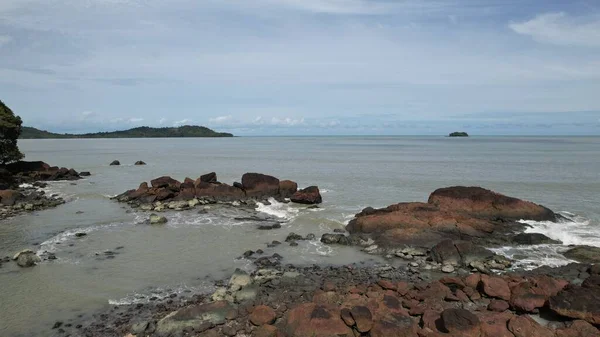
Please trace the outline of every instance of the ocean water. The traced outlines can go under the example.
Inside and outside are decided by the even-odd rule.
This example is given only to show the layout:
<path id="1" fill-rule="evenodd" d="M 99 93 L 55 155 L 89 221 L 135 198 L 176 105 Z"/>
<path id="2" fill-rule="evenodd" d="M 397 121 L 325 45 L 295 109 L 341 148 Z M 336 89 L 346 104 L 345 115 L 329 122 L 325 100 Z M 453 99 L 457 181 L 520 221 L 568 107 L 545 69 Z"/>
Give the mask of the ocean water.
<path id="1" fill-rule="evenodd" d="M 25 248 L 54 252 L 58 259 L 29 269 L 20 269 L 11 262 L 0 267 L 0 336 L 52 336 L 52 323 L 105 309 L 112 305 L 147 302 L 149 298 L 211 291 L 211 280 L 227 277 L 236 268 L 252 269 L 250 261 L 237 258 L 246 250 L 262 249 L 269 254 L 276 252 L 284 257 L 284 263 L 309 264 L 344 264 L 379 259 L 346 247 L 327 247 L 316 240 L 303 242 L 296 248 L 284 244 L 275 248 L 265 248 L 273 240 L 283 241 L 289 232 L 322 234 L 344 226 L 355 214 L 366 206 L 381 207 L 401 201 L 423 201 L 437 188 L 455 185 L 476 185 L 542 204 L 565 215 L 569 220 L 558 223 L 530 222 L 528 231 L 542 233 L 570 244 L 600 245 L 600 137 L 476 137 L 466 138 L 420 137 L 242 137 L 223 139 L 117 139 L 87 140 L 22 140 L 19 145 L 29 160 L 42 160 L 51 164 L 92 172 L 92 176 L 82 181 L 51 183 L 46 192 L 63 195 L 69 203 L 54 209 L 20 216 L 0 222 L 0 256 L 10 256 Z M 196 211 L 167 213 L 170 222 L 164 226 L 143 225 L 149 214 L 130 210 L 108 198 L 159 176 L 169 175 L 177 179 L 194 178 L 212 171 L 217 172 L 220 181 L 232 184 L 246 172 L 259 172 L 297 181 L 300 186 L 319 185 L 325 202 L 317 209 L 287 204 L 259 205 L 256 210 L 283 221 L 281 230 L 259 231 L 257 222 L 234 220 L 248 214 L 232 208 L 219 208 L 200 215 Z M 503 247 L 496 251 L 519 259 L 519 266 L 529 268 L 542 264 L 559 265 L 569 262 L 559 254 L 567 246 L 544 245 L 527 248 Z M 107 164 L 117 158 L 123 166 L 112 167 Z M 136 160 L 144 160 L 148 166 L 133 166 Z M 81 239 L 74 235 L 81 232 L 89 234 Z M 111 259 L 106 251 L 117 253 Z"/>

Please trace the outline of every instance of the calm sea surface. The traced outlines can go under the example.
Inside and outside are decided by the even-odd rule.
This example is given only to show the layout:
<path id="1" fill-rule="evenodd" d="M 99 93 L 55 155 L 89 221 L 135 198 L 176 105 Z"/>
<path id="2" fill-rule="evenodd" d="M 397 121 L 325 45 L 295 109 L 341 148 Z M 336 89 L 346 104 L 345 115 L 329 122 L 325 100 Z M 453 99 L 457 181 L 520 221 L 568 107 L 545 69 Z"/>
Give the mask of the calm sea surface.
<path id="1" fill-rule="evenodd" d="M 21 216 L 0 222 L 0 256 L 10 256 L 25 248 L 54 252 L 59 260 L 20 270 L 13 262 L 0 267 L 0 336 L 51 336 L 51 324 L 121 304 L 144 302 L 153 296 L 162 297 L 172 293 L 189 294 L 210 290 L 210 280 L 226 277 L 237 268 L 251 268 L 250 262 L 238 258 L 247 249 L 280 253 L 287 263 L 345 264 L 373 258 L 348 248 L 322 246 L 318 241 L 301 242 L 298 247 L 264 248 L 273 240 L 283 241 L 289 232 L 322 234 L 343 226 L 365 206 L 380 207 L 403 201 L 424 201 L 434 189 L 454 185 L 478 185 L 506 194 L 543 204 L 570 217 L 572 221 L 560 224 L 532 223 L 532 229 L 571 244 L 590 244 L 600 246 L 600 137 L 480 137 L 464 138 L 424 137 L 288 137 L 274 138 L 245 137 L 222 139 L 22 140 L 19 144 L 29 160 L 42 160 L 51 164 L 92 172 L 92 176 L 73 185 L 68 182 L 52 183 L 47 192 L 61 194 L 69 202 L 58 208 Z M 254 222 L 234 220 L 241 212 L 233 209 L 219 209 L 204 215 L 194 211 L 166 214 L 171 221 L 164 227 L 141 224 L 149 215 L 132 211 L 108 198 L 161 175 L 169 175 L 177 179 L 194 178 L 215 170 L 220 181 L 231 184 L 247 172 L 259 172 L 297 181 L 301 187 L 317 184 L 323 193 L 324 203 L 320 209 L 308 209 L 304 206 L 281 204 L 260 206 L 258 210 L 287 221 L 280 230 L 258 231 Z M 524 265 L 566 263 L 556 252 L 564 248 L 543 246 L 524 251 L 509 246 L 500 251 L 510 256 L 525 253 L 528 257 Z M 124 165 L 118 167 L 107 166 L 115 158 Z M 113 259 L 106 259 L 105 251 L 118 252 Z M 136 160 L 144 160 L 148 166 L 132 166 Z M 75 238 L 76 232 L 87 232 L 86 238 Z"/>

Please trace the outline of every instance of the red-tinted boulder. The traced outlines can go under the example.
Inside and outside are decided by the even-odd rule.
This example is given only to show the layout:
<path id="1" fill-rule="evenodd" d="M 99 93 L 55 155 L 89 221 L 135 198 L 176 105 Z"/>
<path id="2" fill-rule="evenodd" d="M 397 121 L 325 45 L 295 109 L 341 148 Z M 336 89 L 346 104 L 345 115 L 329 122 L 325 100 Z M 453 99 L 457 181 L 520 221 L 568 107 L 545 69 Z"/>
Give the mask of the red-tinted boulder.
<path id="1" fill-rule="evenodd" d="M 291 201 L 295 203 L 306 204 L 318 204 L 322 203 L 322 198 L 320 194 L 319 188 L 316 186 L 311 186 L 304 189 L 298 191 L 291 196 Z"/>
<path id="2" fill-rule="evenodd" d="M 418 321 L 409 317 L 398 314 L 391 314 L 375 321 L 373 327 L 370 332 L 370 337 L 416 337 L 418 336 L 417 332 L 419 329 Z"/>
<path id="3" fill-rule="evenodd" d="M 508 327 L 509 331 L 513 333 L 515 337 L 554 337 L 554 333 L 549 329 L 542 326 L 534 320 L 528 315 L 514 316 L 508 323 Z"/>
<path id="4" fill-rule="evenodd" d="M 217 174 L 214 172 L 212 172 L 201 176 L 199 179 L 201 182 L 212 183 L 216 183 L 218 182 L 217 178 Z"/>
<path id="5" fill-rule="evenodd" d="M 509 309 L 510 305 L 505 301 L 501 300 L 492 300 L 488 306 L 488 310 L 498 312 L 503 312 Z"/>
<path id="6" fill-rule="evenodd" d="M 297 183 L 290 180 L 284 180 L 279 182 L 279 193 L 281 197 L 285 198 L 289 198 L 293 196 L 297 191 L 298 187 Z"/>
<path id="7" fill-rule="evenodd" d="M 541 221 L 556 221 L 556 215 L 550 210 L 534 203 L 507 196 L 479 187 L 470 187 L 456 186 L 436 190 L 430 196 L 428 202 L 441 208 L 468 214 L 475 217 L 489 219 L 493 219 L 516 220 L 525 219 Z"/>
<path id="8" fill-rule="evenodd" d="M 559 293 L 568 283 L 566 281 L 545 276 L 537 276 L 522 281 L 511 287 L 511 297 L 509 302 L 512 308 L 519 311 L 529 312 L 533 312 L 540 308 L 544 307 L 550 297 Z"/>
<path id="9" fill-rule="evenodd" d="M 168 176 L 164 176 L 155 179 L 151 181 L 151 184 L 153 188 L 167 188 L 175 192 L 179 191 L 181 183 L 178 181 Z"/>
<path id="10" fill-rule="evenodd" d="M 14 206 L 18 199 L 22 197 L 22 195 L 20 192 L 13 190 L 0 190 L 0 203 L 5 206 Z"/>
<path id="11" fill-rule="evenodd" d="M 564 328 L 560 328 L 556 330 L 556 337 L 600 337 L 600 331 L 595 327 L 589 323 L 582 320 L 578 320 L 573 322 Z"/>
<path id="12" fill-rule="evenodd" d="M 493 277 L 486 275 L 481 275 L 481 285 L 483 293 L 490 297 L 502 299 L 507 301 L 511 299 L 511 291 L 509 287 L 507 282 L 503 279 L 499 277 Z"/>
<path id="13" fill-rule="evenodd" d="M 272 176 L 256 173 L 247 173 L 242 176 L 242 185 L 248 197 L 254 197 L 258 198 L 279 196 L 279 179 Z"/>
<path id="14" fill-rule="evenodd" d="M 352 331 L 344 322 L 341 318 L 339 309 L 335 307 L 314 304 L 313 302 L 299 305 L 288 312 L 287 319 L 287 324 L 284 329 L 288 336 L 303 337 L 320 337 L 345 336 L 349 337 L 353 335 Z"/>
<path id="15" fill-rule="evenodd" d="M 368 307 L 362 306 L 354 306 L 350 311 L 351 315 L 355 322 L 357 330 L 362 333 L 369 332 L 373 326 L 373 318 L 371 312 Z"/>
<path id="16" fill-rule="evenodd" d="M 481 331 L 481 323 L 478 317 L 469 311 L 464 309 L 448 309 L 443 311 L 441 315 L 442 325 L 446 331 L 453 335 L 467 337 L 480 337 Z"/>
<path id="17" fill-rule="evenodd" d="M 494 312 L 484 312 L 479 314 L 479 318 L 481 322 L 481 337 L 514 337 L 514 334 L 508 330 L 507 322 L 515 316 L 509 312 L 498 313 Z"/>
<path id="18" fill-rule="evenodd" d="M 575 319 L 581 319 L 593 324 L 600 324 L 600 288 L 568 287 L 556 295 L 550 298 L 549 303 L 550 309 L 557 313 L 557 314 Z"/>
<path id="19" fill-rule="evenodd" d="M 154 198 L 158 201 L 167 201 L 175 197 L 175 193 L 171 190 L 167 188 L 161 188 L 157 190 L 156 191 L 156 198 Z"/>
<path id="20" fill-rule="evenodd" d="M 264 305 L 259 306 L 255 307 L 249 317 L 250 322 L 255 325 L 258 326 L 266 325 L 274 323 L 276 318 L 276 313 L 273 309 L 269 307 Z"/>
<path id="21" fill-rule="evenodd" d="M 205 197 L 212 198 L 216 200 L 226 201 L 237 200 L 245 198 L 246 196 L 244 191 L 238 188 L 225 184 L 213 184 L 203 182 L 198 184 L 195 189 L 197 197 Z"/>

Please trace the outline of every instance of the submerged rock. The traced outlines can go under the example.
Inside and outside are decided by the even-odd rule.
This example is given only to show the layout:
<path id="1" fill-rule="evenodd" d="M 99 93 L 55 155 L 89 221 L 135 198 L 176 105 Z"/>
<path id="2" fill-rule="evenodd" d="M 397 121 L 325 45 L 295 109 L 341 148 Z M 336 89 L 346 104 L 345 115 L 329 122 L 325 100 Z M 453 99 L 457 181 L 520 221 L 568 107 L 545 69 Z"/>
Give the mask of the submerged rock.
<path id="1" fill-rule="evenodd" d="M 156 332 L 160 335 L 168 335 L 174 333 L 178 333 L 190 328 L 197 332 L 202 332 L 216 325 L 222 325 L 227 321 L 227 317 L 231 316 L 236 309 L 227 301 L 219 301 L 211 303 L 190 306 L 177 311 L 170 314 L 158 322 L 156 328 Z"/>
<path id="2" fill-rule="evenodd" d="M 562 244 L 562 242 L 558 240 L 554 240 L 541 233 L 522 233 L 513 237 L 513 241 L 518 244 L 525 245 L 530 245 L 551 244 Z"/>
<path id="3" fill-rule="evenodd" d="M 157 215 L 158 214 L 151 214 L 149 220 L 150 224 L 164 224 L 168 222 L 168 220 L 166 217 Z"/>
<path id="4" fill-rule="evenodd" d="M 142 161 L 138 161 L 133 165 L 137 166 L 141 166 L 146 165 L 146 163 Z"/>
<path id="5" fill-rule="evenodd" d="M 577 246 L 570 249 L 562 254 L 566 257 L 573 260 L 584 263 L 600 263 L 600 247 L 586 246 Z"/>
<path id="6" fill-rule="evenodd" d="M 117 160 L 115 160 L 111 162 L 110 165 L 111 166 L 119 166 L 120 164 L 121 163 Z"/>

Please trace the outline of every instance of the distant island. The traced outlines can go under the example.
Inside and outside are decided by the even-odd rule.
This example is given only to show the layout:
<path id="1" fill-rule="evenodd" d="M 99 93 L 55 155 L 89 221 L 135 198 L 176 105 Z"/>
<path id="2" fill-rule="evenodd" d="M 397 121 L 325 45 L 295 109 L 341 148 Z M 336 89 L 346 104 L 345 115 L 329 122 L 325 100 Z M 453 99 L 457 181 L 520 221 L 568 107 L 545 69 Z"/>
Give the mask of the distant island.
<path id="1" fill-rule="evenodd" d="M 469 137 L 469 135 L 465 132 L 454 132 L 449 134 L 449 137 Z"/>
<path id="2" fill-rule="evenodd" d="M 165 127 L 161 128 L 143 127 L 139 127 L 121 131 L 105 132 L 78 134 L 63 134 L 55 133 L 30 127 L 23 127 L 20 139 L 60 139 L 103 138 L 178 138 L 187 137 L 191 138 L 200 137 L 233 137 L 232 133 L 222 133 L 216 132 L 208 128 L 201 126 L 195 126 L 187 125 L 179 127 Z"/>

